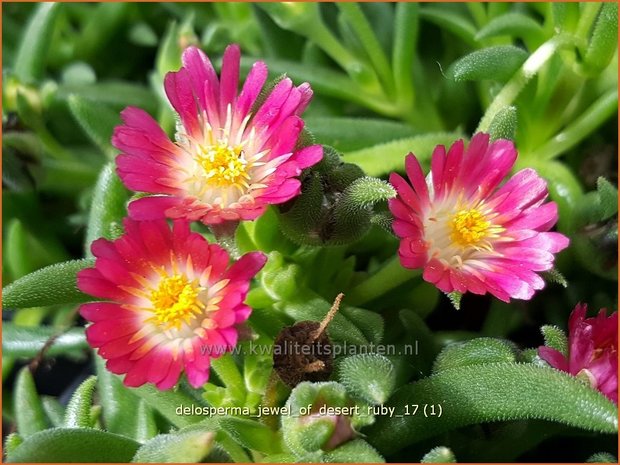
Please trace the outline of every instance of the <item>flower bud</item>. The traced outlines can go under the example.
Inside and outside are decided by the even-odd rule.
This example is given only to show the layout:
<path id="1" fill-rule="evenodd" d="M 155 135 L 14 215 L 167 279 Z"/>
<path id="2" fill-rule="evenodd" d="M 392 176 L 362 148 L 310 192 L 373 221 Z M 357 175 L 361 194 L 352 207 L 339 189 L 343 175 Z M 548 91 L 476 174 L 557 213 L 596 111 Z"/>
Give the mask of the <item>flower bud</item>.
<path id="1" fill-rule="evenodd" d="M 326 246 L 351 243 L 361 238 L 371 226 L 374 213 L 372 208 L 375 203 L 395 196 L 393 188 L 386 183 L 376 178 L 364 177 L 363 172 L 357 165 L 343 162 L 334 148 L 324 147 L 324 157 L 322 162 L 306 172 L 302 179 L 302 194 L 280 207 L 280 223 L 283 233 L 298 244 Z"/>
<path id="2" fill-rule="evenodd" d="M 290 409 L 290 414 L 282 418 L 284 440 L 293 453 L 299 457 L 306 457 L 316 454 L 318 460 L 326 452 L 335 449 L 354 438 L 358 429 L 374 421 L 374 417 L 369 413 L 366 406 L 357 404 L 349 397 L 343 385 L 335 382 L 314 383 L 302 382 L 292 392 L 286 404 Z"/>

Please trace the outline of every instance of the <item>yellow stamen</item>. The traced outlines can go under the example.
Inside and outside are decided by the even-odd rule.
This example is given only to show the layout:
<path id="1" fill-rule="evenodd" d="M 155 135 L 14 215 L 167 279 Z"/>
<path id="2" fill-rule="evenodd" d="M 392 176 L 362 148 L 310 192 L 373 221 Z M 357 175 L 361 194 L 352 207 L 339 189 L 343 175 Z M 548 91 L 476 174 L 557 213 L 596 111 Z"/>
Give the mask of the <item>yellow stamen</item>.
<path id="1" fill-rule="evenodd" d="M 450 237 L 453 242 L 463 247 L 472 246 L 476 246 L 488 236 L 491 223 L 486 219 L 485 215 L 475 208 L 468 210 L 462 210 L 456 213 L 450 221 L 452 232 Z"/>
<path id="2" fill-rule="evenodd" d="M 213 186 L 222 187 L 228 187 L 232 186 L 243 187 L 248 187 L 247 180 L 251 179 L 247 172 L 248 164 L 243 155 L 243 151 L 241 146 L 232 147 L 225 143 L 220 142 L 216 144 L 208 146 L 200 146 L 197 157 L 198 161 L 204 170 L 207 183 Z"/>
<path id="3" fill-rule="evenodd" d="M 152 304 L 152 311 L 154 315 L 150 320 L 164 327 L 164 329 L 169 329 L 173 328 L 180 329 L 183 322 L 190 323 L 196 315 L 202 313 L 203 304 L 197 299 L 200 289 L 196 281 L 190 282 L 185 275 L 174 274 L 161 280 L 157 289 L 152 291 L 150 297 Z"/>

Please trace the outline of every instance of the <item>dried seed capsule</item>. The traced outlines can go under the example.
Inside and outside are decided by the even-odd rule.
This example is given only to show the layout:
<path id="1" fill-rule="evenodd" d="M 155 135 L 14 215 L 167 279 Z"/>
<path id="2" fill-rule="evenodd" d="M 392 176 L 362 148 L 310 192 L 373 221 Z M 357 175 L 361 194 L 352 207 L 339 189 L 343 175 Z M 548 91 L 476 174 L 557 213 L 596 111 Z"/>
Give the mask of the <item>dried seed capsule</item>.
<path id="1" fill-rule="evenodd" d="M 333 318 L 339 307 L 343 294 L 339 294 L 336 298 L 332 307 L 322 322 L 308 321 L 299 322 L 292 326 L 283 328 L 276 338 L 273 351 L 274 368 L 279 377 L 287 386 L 294 387 L 302 381 L 310 381 L 315 382 L 329 380 L 333 367 L 333 352 L 331 342 L 325 331 L 328 325 Z"/>

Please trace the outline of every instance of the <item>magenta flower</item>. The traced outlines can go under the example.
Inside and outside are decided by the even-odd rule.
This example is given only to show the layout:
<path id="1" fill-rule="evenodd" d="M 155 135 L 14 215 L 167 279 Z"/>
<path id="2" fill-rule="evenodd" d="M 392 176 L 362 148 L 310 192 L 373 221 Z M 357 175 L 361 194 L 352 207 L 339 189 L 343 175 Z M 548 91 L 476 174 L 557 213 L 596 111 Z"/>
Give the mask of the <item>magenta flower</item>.
<path id="1" fill-rule="evenodd" d="M 191 385 L 198 388 L 209 379 L 210 358 L 216 358 L 236 346 L 238 334 L 236 326 L 249 318 L 252 309 L 243 303 L 248 291 L 251 279 L 264 265 L 266 258 L 261 252 L 248 253 L 229 267 L 229 256 L 221 247 L 211 244 L 201 235 L 190 231 L 188 223 L 177 219 L 171 231 L 165 220 L 137 222 L 126 218 L 124 225 L 126 233 L 113 242 L 101 238 L 92 243 L 92 252 L 97 257 L 95 267 L 82 270 L 78 275 L 78 286 L 83 292 L 108 301 L 83 304 L 79 314 L 92 323 L 86 330 L 87 340 L 107 362 L 106 366 L 112 373 L 125 374 L 124 383 L 128 386 L 136 387 L 148 382 L 153 383 L 160 389 L 168 389 L 176 384 L 183 368 Z"/>
<path id="2" fill-rule="evenodd" d="M 305 122 L 299 117 L 311 100 L 312 92 L 308 83 L 295 87 L 289 78 L 281 80 L 258 108 L 254 108 L 267 77 L 267 66 L 262 62 L 255 62 L 239 94 L 238 90 L 240 51 L 235 44 L 225 50 L 220 80 L 206 54 L 194 47 L 187 48 L 182 57 L 183 66 L 179 71 L 167 73 L 164 81 L 166 94 L 180 118 L 175 142 L 171 141 L 153 119 L 142 110 L 128 106 L 121 114 L 124 124 L 115 128 L 112 144 L 123 153 L 116 158 L 118 174 L 125 185 L 131 190 L 154 194 L 131 202 L 129 212 L 133 218 L 141 220 L 164 218 L 199 220 L 206 224 L 217 224 L 225 221 L 252 220 L 261 215 L 269 204 L 280 204 L 300 194 L 301 184 L 297 178 L 303 169 L 318 163 L 322 157 L 322 147 L 318 145 L 299 148 L 298 141 Z"/>
<path id="3" fill-rule="evenodd" d="M 554 254 L 567 247 L 569 239 L 558 233 L 549 231 L 558 219 L 556 203 L 544 201 L 548 195 L 545 181 L 532 169 L 521 170 L 504 184 L 498 187 L 514 165 L 517 153 L 512 142 L 501 139 L 490 144 L 488 134 L 475 134 L 466 150 L 461 139 L 454 143 L 446 155 L 444 146 L 437 146 L 432 154 L 431 173 L 426 179 L 419 163 L 412 153 L 404 161 L 410 184 L 394 172 L 389 179 L 397 191 L 397 197 L 389 201 L 389 207 L 394 216 L 393 229 L 401 240 L 399 250 L 400 263 L 406 268 L 423 269 L 423 278 L 445 292 L 484 294 L 488 292 L 507 303 L 511 298 L 530 299 L 536 290 L 544 288 L 544 280 L 536 273 L 553 268 Z"/>
<path id="4" fill-rule="evenodd" d="M 578 304 L 571 313 L 569 321 L 569 334 L 568 357 L 553 348 L 542 346 L 538 348 L 538 355 L 553 367 L 585 380 L 594 388 L 597 389 L 615 403 L 618 404 L 618 359 L 617 355 L 618 339 L 618 313 L 614 312 L 611 316 L 607 317 L 605 309 L 601 309 L 597 316 L 592 318 L 585 318 L 588 306 L 584 304 Z"/>

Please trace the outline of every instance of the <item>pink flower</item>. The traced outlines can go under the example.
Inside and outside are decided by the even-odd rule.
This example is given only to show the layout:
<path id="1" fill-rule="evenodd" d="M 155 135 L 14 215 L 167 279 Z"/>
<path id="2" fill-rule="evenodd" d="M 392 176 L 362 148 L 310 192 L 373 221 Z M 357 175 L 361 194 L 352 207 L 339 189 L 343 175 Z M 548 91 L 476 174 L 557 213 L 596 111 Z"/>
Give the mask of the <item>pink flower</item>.
<path id="1" fill-rule="evenodd" d="M 305 122 L 299 117 L 311 100 L 312 91 L 308 83 L 295 87 L 289 78 L 281 80 L 258 108 L 254 108 L 267 77 L 267 66 L 262 62 L 256 62 L 251 69 L 240 93 L 238 91 L 240 52 L 235 44 L 225 50 L 220 80 L 206 55 L 196 47 L 188 47 L 182 55 L 183 66 L 179 71 L 167 73 L 164 83 L 167 97 L 181 119 L 177 127 L 176 142 L 172 142 L 154 120 L 142 110 L 128 106 L 121 114 L 124 125 L 116 127 L 112 139 L 113 145 L 122 152 L 116 159 L 118 175 L 130 190 L 156 194 L 133 201 L 129 206 L 129 213 L 134 219 L 145 220 L 164 218 L 199 220 L 206 224 L 217 224 L 225 221 L 252 220 L 261 215 L 269 204 L 280 204 L 300 194 L 301 184 L 297 178 L 303 169 L 318 163 L 322 157 L 322 147 L 318 145 L 299 148 L 298 141 Z"/>
<path id="2" fill-rule="evenodd" d="M 605 309 L 601 309 L 597 316 L 592 318 L 585 318 L 588 306 L 584 304 L 578 304 L 572 312 L 569 321 L 569 334 L 568 357 L 553 348 L 542 346 L 538 348 L 538 355 L 553 367 L 585 380 L 594 388 L 597 389 L 615 403 L 618 403 L 618 360 L 617 356 L 618 338 L 618 313 L 614 312 L 607 318 Z"/>
<path id="3" fill-rule="evenodd" d="M 423 268 L 423 278 L 447 293 L 451 292 L 483 294 L 489 293 L 506 302 L 511 298 L 530 299 L 536 290 L 544 288 L 544 280 L 536 273 L 553 268 L 554 254 L 567 247 L 568 239 L 561 234 L 549 231 L 558 219 L 556 203 L 546 202 L 547 192 L 546 182 L 532 169 L 521 170 L 499 188 L 499 185 L 514 165 L 517 153 L 512 142 L 501 139 L 490 144 L 488 134 L 475 134 L 466 150 L 462 140 L 455 142 L 446 155 L 444 146 L 437 146 L 432 156 L 431 172 L 426 179 L 419 163 L 412 153 L 407 156 L 405 162 L 409 183 L 393 172 L 389 180 L 398 192 L 397 197 L 389 201 L 389 207 L 394 216 L 393 229 L 401 239 L 399 253 L 401 263 L 404 267 L 414 269 Z"/>
<path id="4" fill-rule="evenodd" d="M 176 384 L 183 368 L 191 385 L 198 388 L 209 379 L 210 359 L 218 357 L 236 345 L 238 334 L 236 326 L 249 318 L 252 309 L 243 303 L 248 291 L 251 279 L 264 265 L 266 258 L 261 252 L 248 253 L 229 267 L 229 256 L 221 247 L 209 243 L 202 235 L 190 231 L 188 222 L 177 220 L 171 230 L 165 220 L 137 222 L 126 218 L 124 225 L 126 233 L 113 242 L 103 239 L 92 242 L 92 252 L 97 257 L 95 267 L 82 270 L 78 275 L 78 288 L 84 292 L 108 301 L 83 304 L 79 314 L 92 323 L 86 330 L 87 340 L 107 362 L 106 366 L 112 373 L 125 374 L 124 382 L 127 386 L 136 387 L 148 382 L 153 383 L 160 389 L 168 389 Z"/>

